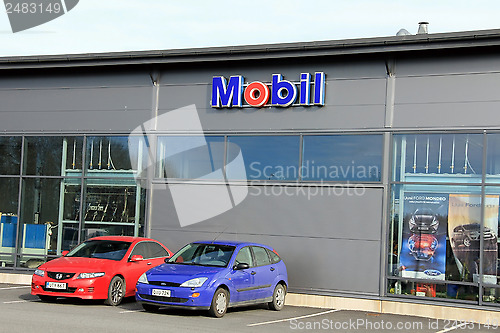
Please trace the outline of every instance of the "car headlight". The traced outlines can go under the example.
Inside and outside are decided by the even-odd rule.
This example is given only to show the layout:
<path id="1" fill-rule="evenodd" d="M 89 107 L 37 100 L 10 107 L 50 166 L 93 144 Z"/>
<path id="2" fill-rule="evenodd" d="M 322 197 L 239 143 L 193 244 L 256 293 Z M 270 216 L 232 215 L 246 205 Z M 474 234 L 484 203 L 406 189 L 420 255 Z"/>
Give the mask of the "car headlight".
<path id="1" fill-rule="evenodd" d="M 103 272 L 95 272 L 93 273 L 80 273 L 77 278 L 78 279 L 85 279 L 101 277 L 105 275 L 105 273 Z"/>
<path id="2" fill-rule="evenodd" d="M 45 271 L 40 269 L 36 269 L 34 273 L 34 275 L 41 276 L 39 277 L 44 277 L 45 275 Z"/>
<path id="3" fill-rule="evenodd" d="M 206 280 L 208 280 L 208 278 L 206 277 L 199 277 L 201 278 L 196 278 L 186 281 L 179 286 L 182 287 L 190 287 L 192 288 L 201 287 Z"/>
<path id="4" fill-rule="evenodd" d="M 137 282 L 139 283 L 148 284 L 149 284 L 149 282 L 147 278 L 146 273 L 143 273 L 139 278 Z"/>

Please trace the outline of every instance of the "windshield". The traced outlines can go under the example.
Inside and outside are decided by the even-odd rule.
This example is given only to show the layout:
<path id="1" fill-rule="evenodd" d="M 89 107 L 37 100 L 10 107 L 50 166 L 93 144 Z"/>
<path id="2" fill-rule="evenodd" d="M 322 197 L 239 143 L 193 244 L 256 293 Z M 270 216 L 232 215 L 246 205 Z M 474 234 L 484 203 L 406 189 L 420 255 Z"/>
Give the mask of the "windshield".
<path id="1" fill-rule="evenodd" d="M 90 240 L 82 243 L 68 253 L 65 257 L 77 257 L 94 258 L 114 260 L 118 261 L 122 259 L 126 253 L 132 242 L 115 241 L 107 240 Z"/>
<path id="2" fill-rule="evenodd" d="M 185 246 L 169 259 L 167 263 L 171 263 L 191 265 L 222 267 L 226 267 L 227 266 L 235 248 L 234 246 L 214 244 L 208 244 L 192 243 Z"/>

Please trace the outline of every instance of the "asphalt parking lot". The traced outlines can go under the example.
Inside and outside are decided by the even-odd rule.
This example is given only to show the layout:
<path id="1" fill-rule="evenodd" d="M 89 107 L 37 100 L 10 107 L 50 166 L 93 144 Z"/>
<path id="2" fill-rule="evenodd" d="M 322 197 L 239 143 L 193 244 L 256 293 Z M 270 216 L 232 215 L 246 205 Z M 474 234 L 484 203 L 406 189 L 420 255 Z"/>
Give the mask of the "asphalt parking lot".
<path id="1" fill-rule="evenodd" d="M 268 310 L 266 306 L 258 306 L 230 309 L 224 317 L 219 319 L 208 317 L 206 312 L 174 309 L 162 309 L 157 313 L 144 312 L 140 306 L 132 299 L 128 299 L 118 307 L 104 306 L 102 302 L 60 299 L 55 303 L 43 303 L 35 296 L 30 295 L 30 286 L 0 284 L 0 332 L 101 332 L 266 332 L 302 331 L 367 332 L 440 332 L 467 331 L 471 332 L 486 331 L 500 332 L 499 328 L 492 325 L 488 327 L 474 323 L 464 323 L 407 316 L 389 315 L 355 311 L 287 306 L 280 312 Z"/>

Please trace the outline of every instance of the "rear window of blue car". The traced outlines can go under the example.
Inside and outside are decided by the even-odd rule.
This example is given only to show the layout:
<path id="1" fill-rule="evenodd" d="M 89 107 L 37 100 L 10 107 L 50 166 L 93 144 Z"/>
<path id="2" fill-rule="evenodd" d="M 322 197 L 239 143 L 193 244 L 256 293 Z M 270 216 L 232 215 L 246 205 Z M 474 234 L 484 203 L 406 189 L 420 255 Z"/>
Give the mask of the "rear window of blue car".
<path id="1" fill-rule="evenodd" d="M 235 249 L 235 246 L 216 244 L 191 243 L 187 245 L 180 250 L 169 259 L 168 263 L 205 266 L 220 267 L 226 267 Z"/>

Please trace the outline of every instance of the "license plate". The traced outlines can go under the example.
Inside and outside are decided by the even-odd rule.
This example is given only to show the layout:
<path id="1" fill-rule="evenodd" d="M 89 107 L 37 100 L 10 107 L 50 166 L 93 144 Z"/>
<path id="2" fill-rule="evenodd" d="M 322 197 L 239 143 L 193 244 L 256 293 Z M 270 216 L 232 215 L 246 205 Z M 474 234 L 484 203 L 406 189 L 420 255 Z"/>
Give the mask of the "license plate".
<path id="1" fill-rule="evenodd" d="M 54 289 L 58 289 L 63 290 L 67 289 L 67 283 L 53 282 L 46 282 L 46 288 Z"/>
<path id="2" fill-rule="evenodd" d="M 152 295 L 155 296 L 170 297 L 171 293 L 171 291 L 170 290 L 156 289 L 152 289 Z"/>

